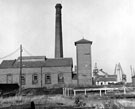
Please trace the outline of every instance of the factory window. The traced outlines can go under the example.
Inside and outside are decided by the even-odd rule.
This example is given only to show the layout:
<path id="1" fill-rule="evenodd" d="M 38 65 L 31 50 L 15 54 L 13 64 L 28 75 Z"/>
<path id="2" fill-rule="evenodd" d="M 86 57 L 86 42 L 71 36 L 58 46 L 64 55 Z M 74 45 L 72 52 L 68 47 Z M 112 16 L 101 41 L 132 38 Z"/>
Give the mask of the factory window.
<path id="1" fill-rule="evenodd" d="M 45 74 L 45 84 L 51 84 L 51 75 L 49 74 Z"/>
<path id="2" fill-rule="evenodd" d="M 21 77 L 21 84 L 24 85 L 26 84 L 26 78 L 25 74 L 22 74 Z"/>
<path id="3" fill-rule="evenodd" d="M 101 85 L 104 85 L 104 82 L 101 82 Z"/>
<path id="4" fill-rule="evenodd" d="M 33 74 L 32 77 L 32 84 L 37 84 L 38 82 L 38 74 Z"/>
<path id="5" fill-rule="evenodd" d="M 13 79 L 12 74 L 7 74 L 7 83 L 12 83 L 13 81 Z"/>
<path id="6" fill-rule="evenodd" d="M 59 73 L 58 76 L 58 83 L 64 83 L 64 77 L 62 73 Z"/>

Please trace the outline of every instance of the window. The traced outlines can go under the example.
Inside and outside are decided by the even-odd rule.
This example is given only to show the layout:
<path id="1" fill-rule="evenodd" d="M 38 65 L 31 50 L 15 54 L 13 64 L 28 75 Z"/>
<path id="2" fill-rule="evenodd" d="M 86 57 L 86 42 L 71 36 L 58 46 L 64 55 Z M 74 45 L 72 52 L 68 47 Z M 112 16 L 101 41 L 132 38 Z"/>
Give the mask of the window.
<path id="1" fill-rule="evenodd" d="M 51 84 L 51 75 L 49 74 L 45 74 L 45 84 Z"/>
<path id="2" fill-rule="evenodd" d="M 12 83 L 13 81 L 13 79 L 12 74 L 7 74 L 7 83 Z"/>
<path id="3" fill-rule="evenodd" d="M 38 82 L 38 75 L 37 74 L 33 74 L 32 77 L 32 84 L 37 84 Z"/>
<path id="4" fill-rule="evenodd" d="M 24 85 L 26 84 L 26 81 L 25 74 L 22 74 L 21 77 L 21 84 Z"/>
<path id="5" fill-rule="evenodd" d="M 59 73 L 58 76 L 58 83 L 64 83 L 64 77 L 62 73 Z"/>

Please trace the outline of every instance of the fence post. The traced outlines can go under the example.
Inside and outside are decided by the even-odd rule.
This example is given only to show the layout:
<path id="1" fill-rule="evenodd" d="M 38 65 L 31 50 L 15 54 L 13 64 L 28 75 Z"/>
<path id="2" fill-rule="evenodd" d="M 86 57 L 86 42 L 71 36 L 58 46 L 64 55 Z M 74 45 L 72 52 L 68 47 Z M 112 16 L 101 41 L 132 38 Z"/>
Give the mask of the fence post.
<path id="1" fill-rule="evenodd" d="M 74 92 L 74 96 L 76 96 L 76 92 L 77 91 L 73 90 Z"/>
<path id="2" fill-rule="evenodd" d="M 100 96 L 102 96 L 102 92 L 100 88 Z"/>
<path id="3" fill-rule="evenodd" d="M 86 94 L 86 88 L 85 90 L 85 96 Z"/>
<path id="4" fill-rule="evenodd" d="M 65 96 L 65 88 L 63 88 L 63 96 Z"/>

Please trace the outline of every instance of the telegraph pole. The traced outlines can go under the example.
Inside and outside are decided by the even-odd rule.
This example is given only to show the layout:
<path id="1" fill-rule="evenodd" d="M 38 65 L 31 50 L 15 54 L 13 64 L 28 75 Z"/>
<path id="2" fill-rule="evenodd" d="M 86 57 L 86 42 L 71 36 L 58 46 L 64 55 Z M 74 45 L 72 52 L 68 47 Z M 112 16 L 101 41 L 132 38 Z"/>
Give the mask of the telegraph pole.
<path id="1" fill-rule="evenodd" d="M 22 75 L 22 51 L 23 53 L 22 45 L 20 45 L 20 75 L 19 79 L 20 85 L 20 89 L 19 92 L 20 90 L 19 94 L 22 90 L 22 79 L 21 81 Z"/>
<path id="2" fill-rule="evenodd" d="M 41 89 L 42 87 L 42 66 L 41 68 Z"/>

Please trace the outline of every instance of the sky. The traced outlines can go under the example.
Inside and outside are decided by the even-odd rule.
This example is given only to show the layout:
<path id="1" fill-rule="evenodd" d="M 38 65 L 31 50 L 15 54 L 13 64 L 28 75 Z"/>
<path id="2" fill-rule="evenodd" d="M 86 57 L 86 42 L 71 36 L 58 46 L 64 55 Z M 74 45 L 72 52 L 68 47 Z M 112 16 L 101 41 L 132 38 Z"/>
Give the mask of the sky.
<path id="1" fill-rule="evenodd" d="M 76 48 L 74 42 L 84 38 L 88 40 L 93 41 L 92 48 L 92 65 L 94 69 L 95 61 L 99 69 L 103 69 L 106 73 L 112 74 L 114 73 L 115 65 L 120 63 L 124 72 L 127 76 L 127 80 L 131 82 L 131 74 L 130 65 L 135 66 L 135 21 L 135 0 L 0 0 L 0 57 L 0 61 L 5 60 L 15 59 L 19 57 L 19 51 L 10 56 L 3 58 L 16 50 L 21 44 L 25 50 L 23 50 L 23 56 L 45 56 L 48 58 L 54 58 L 55 29 L 55 6 L 58 2 L 62 4 L 62 25 L 63 39 L 64 57 L 73 57 L 73 64 L 76 65 Z"/>

